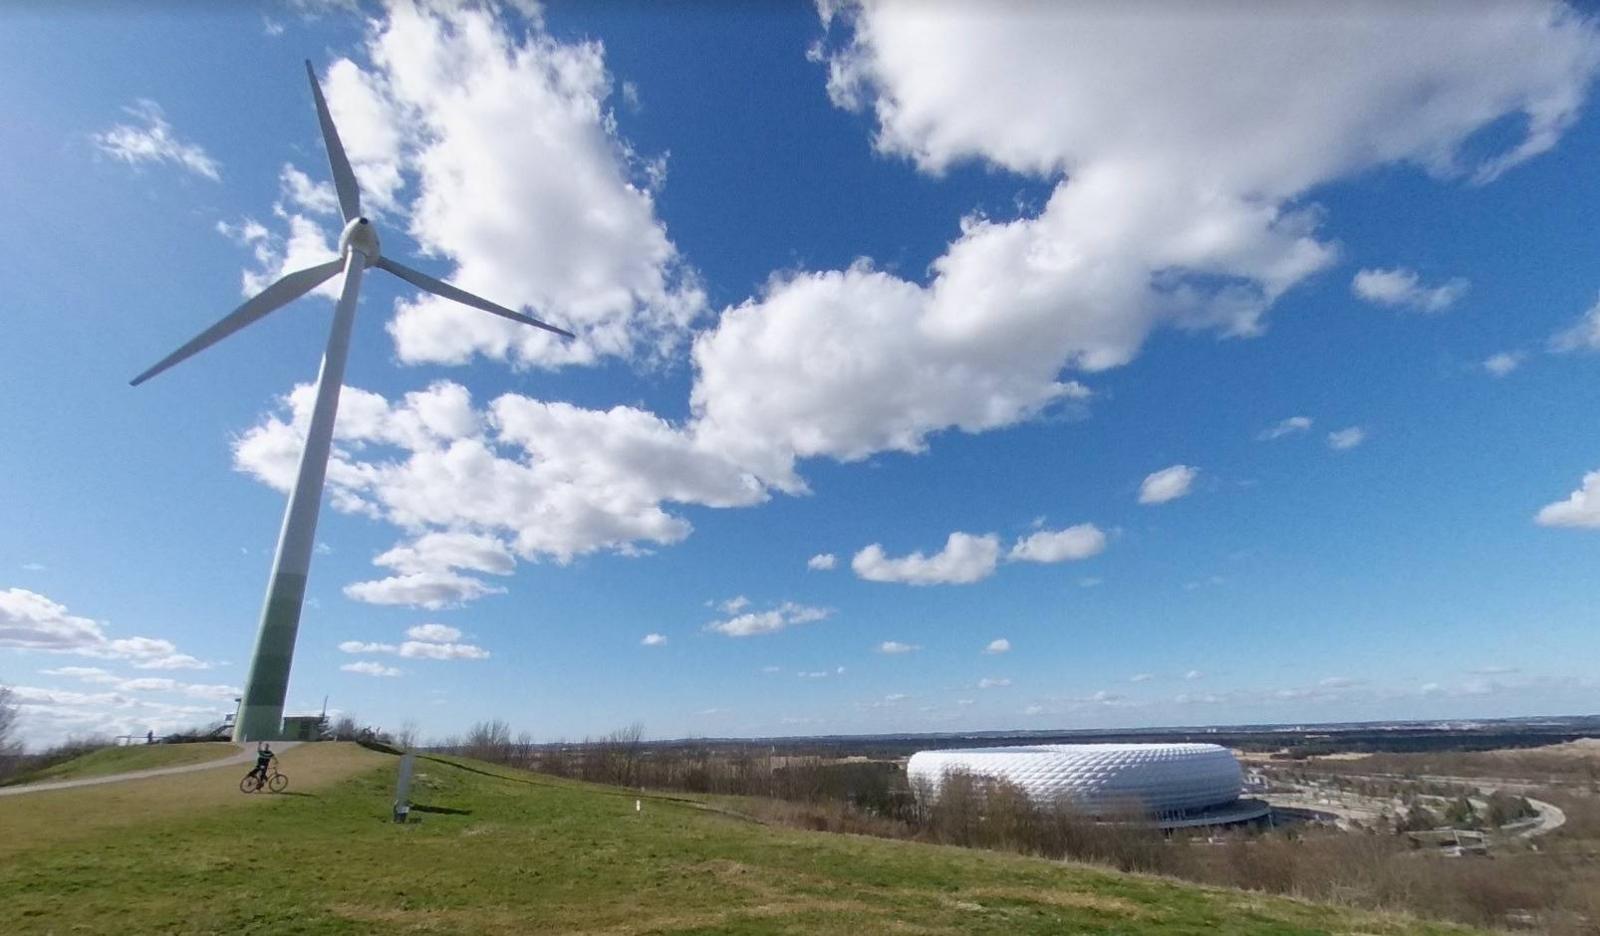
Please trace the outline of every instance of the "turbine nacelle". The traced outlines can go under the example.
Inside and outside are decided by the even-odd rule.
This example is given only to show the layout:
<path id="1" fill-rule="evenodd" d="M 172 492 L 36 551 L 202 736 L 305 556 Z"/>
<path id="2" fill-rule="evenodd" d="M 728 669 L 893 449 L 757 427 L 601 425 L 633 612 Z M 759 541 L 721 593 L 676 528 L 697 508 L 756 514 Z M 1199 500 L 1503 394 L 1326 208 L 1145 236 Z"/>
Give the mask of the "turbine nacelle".
<path id="1" fill-rule="evenodd" d="M 352 219 L 344 228 L 339 239 L 338 248 L 341 258 L 345 258 L 350 250 L 359 251 L 365 258 L 365 266 L 370 267 L 377 263 L 381 256 L 380 245 L 375 226 L 371 224 L 365 216 Z"/>

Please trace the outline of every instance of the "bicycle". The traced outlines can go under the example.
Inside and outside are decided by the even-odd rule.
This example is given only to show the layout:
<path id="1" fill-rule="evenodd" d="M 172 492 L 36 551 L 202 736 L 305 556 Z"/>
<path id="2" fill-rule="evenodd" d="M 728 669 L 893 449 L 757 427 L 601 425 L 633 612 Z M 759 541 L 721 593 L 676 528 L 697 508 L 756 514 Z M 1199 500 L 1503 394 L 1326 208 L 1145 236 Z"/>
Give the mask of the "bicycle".
<path id="1" fill-rule="evenodd" d="M 287 788 L 288 778 L 273 765 L 266 776 L 260 776 L 253 771 L 241 779 L 239 786 L 240 791 L 247 794 L 260 791 L 264 787 L 276 794 Z"/>

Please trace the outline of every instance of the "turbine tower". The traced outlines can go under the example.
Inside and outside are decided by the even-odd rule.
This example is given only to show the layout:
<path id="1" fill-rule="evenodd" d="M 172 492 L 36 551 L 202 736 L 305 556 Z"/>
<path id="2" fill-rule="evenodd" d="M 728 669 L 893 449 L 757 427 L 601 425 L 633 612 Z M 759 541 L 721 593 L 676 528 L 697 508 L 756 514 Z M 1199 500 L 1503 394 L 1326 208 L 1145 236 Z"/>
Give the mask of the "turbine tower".
<path id="1" fill-rule="evenodd" d="M 291 490 L 261 616 L 258 635 L 233 735 L 235 741 L 271 740 L 280 737 L 284 702 L 314 543 L 314 537 L 357 302 L 365 270 L 376 266 L 432 294 L 572 339 L 572 334 L 447 284 L 381 255 L 376 228 L 361 213 L 358 186 L 309 60 L 306 68 L 345 226 L 339 240 L 339 258 L 287 274 L 131 381 L 136 386 L 297 299 L 342 271 L 344 277 L 318 379 L 315 401 L 296 480 Z"/>

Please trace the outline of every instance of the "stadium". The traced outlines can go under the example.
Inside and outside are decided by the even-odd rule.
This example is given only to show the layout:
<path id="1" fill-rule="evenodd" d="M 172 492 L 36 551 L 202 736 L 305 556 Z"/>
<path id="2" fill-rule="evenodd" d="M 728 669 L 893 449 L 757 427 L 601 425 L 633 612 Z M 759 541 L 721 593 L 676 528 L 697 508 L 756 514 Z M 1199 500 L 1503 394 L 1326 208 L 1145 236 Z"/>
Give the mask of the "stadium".
<path id="1" fill-rule="evenodd" d="M 1107 744 L 1047 745 L 923 751 L 913 754 L 907 765 L 908 778 L 918 801 L 928 806 L 937 800 L 946 776 L 963 774 L 1011 783 L 1038 805 L 1065 805 L 1088 816 L 1104 820 L 1143 816 L 1165 829 L 1235 824 L 1260 819 L 1268 814 L 1266 803 L 1240 799 L 1243 772 L 1230 750 L 1214 744 L 1174 743 L 1170 744 Z"/>

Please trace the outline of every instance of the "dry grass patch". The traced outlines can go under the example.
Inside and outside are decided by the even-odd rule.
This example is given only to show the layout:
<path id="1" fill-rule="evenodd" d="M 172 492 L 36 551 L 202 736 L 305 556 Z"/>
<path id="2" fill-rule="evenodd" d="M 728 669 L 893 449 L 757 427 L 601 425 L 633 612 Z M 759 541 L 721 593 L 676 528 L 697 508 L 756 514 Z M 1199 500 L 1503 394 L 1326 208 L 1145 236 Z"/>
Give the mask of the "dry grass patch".
<path id="1" fill-rule="evenodd" d="M 1056 907 L 1091 910 L 1102 913 L 1136 919 L 1145 918 L 1150 915 L 1147 909 L 1126 898 L 1084 891 L 1040 889 L 998 888 L 977 888 L 963 892 L 965 896 L 974 901 L 997 900 L 1043 904 Z"/>

